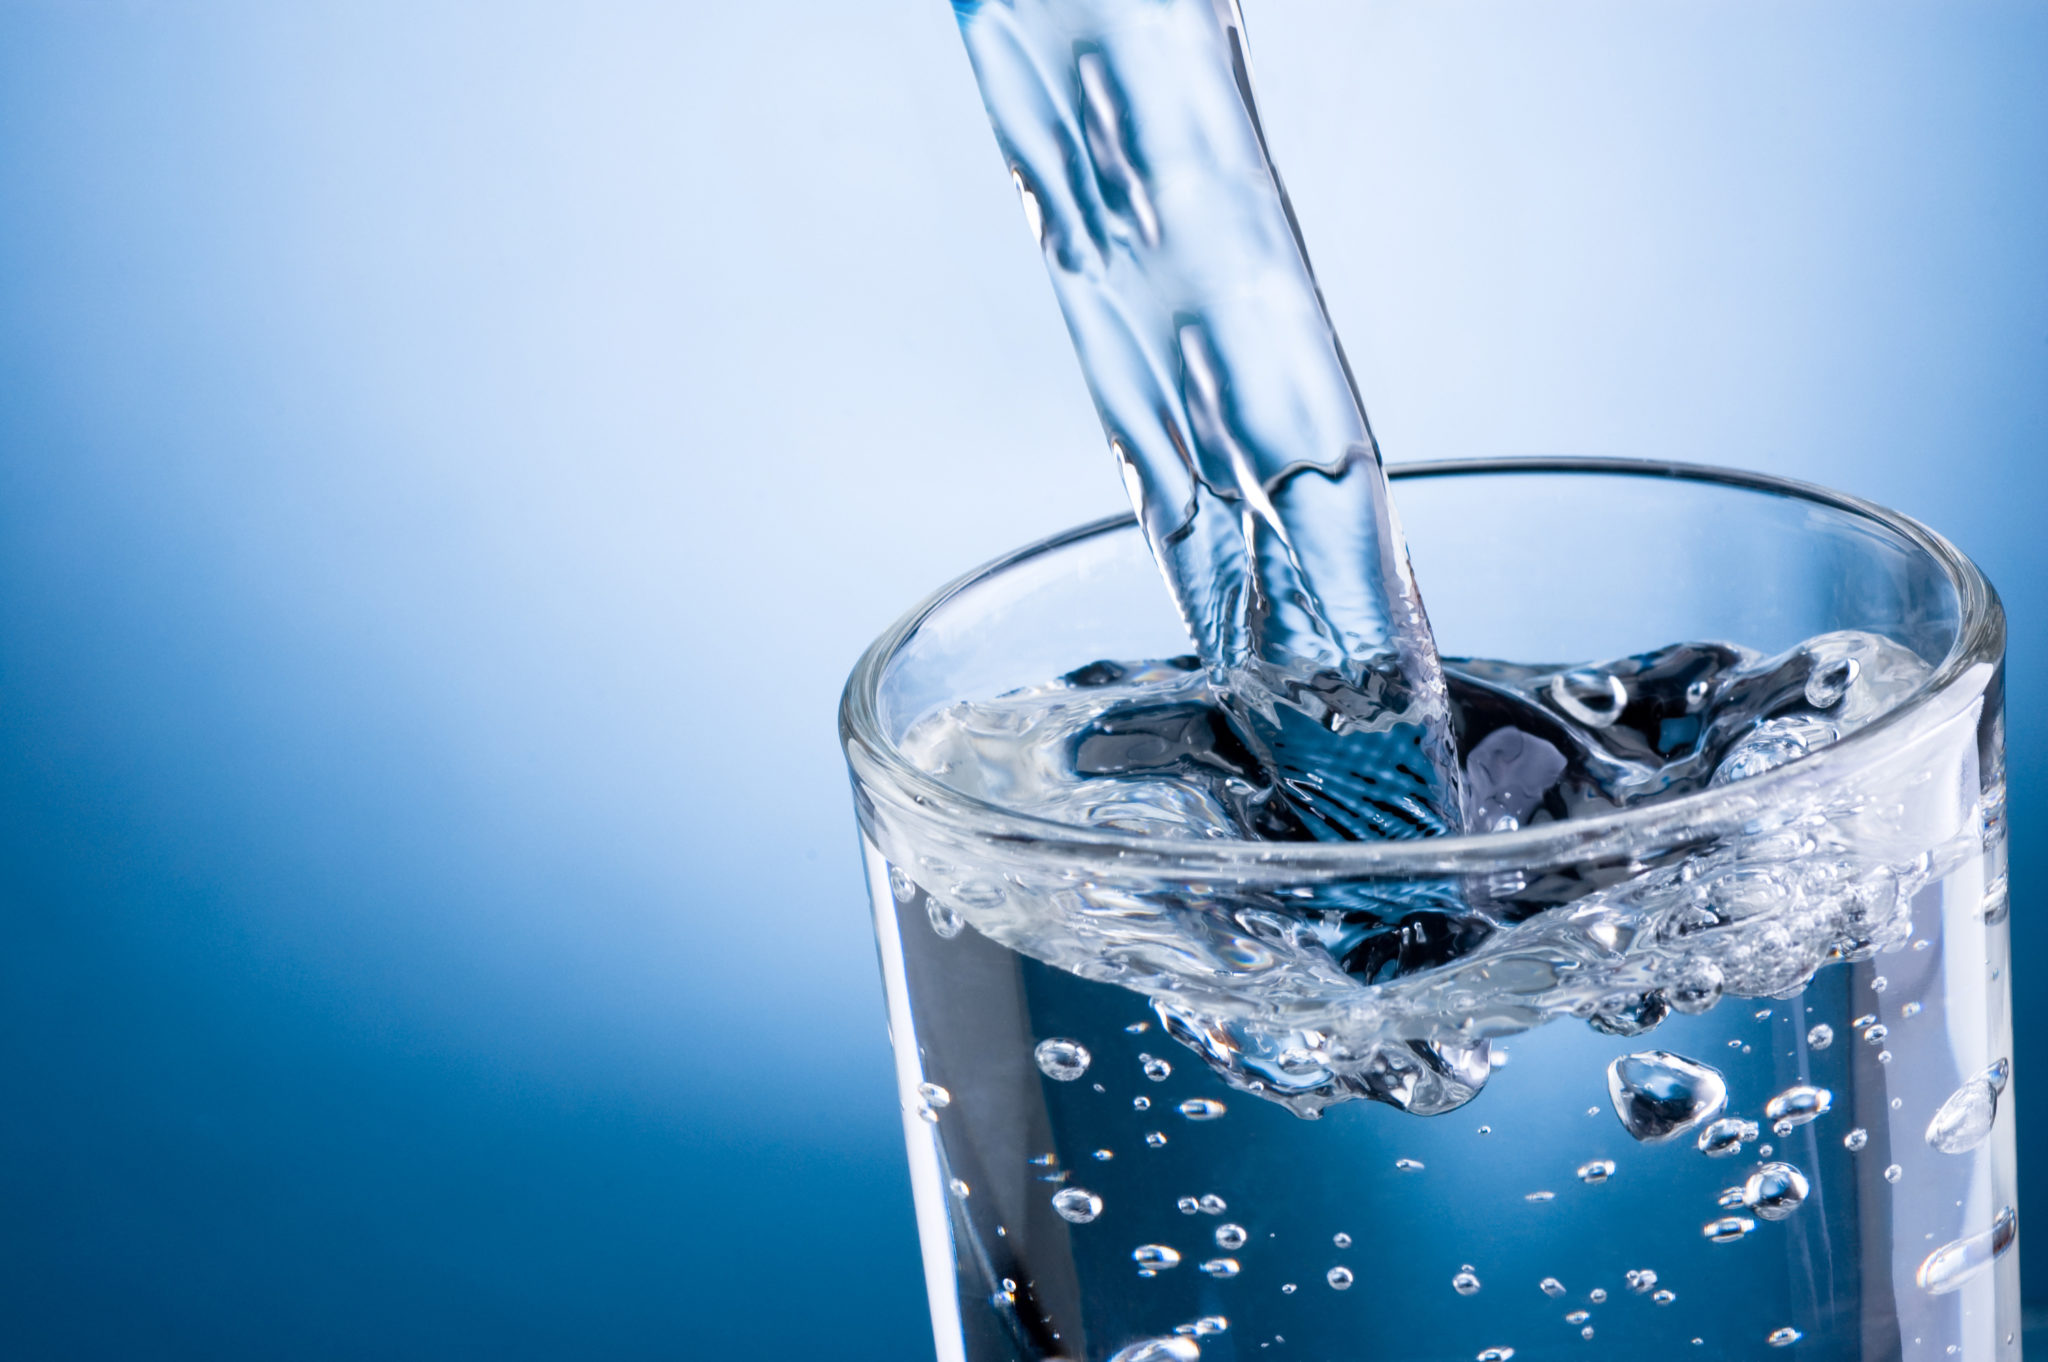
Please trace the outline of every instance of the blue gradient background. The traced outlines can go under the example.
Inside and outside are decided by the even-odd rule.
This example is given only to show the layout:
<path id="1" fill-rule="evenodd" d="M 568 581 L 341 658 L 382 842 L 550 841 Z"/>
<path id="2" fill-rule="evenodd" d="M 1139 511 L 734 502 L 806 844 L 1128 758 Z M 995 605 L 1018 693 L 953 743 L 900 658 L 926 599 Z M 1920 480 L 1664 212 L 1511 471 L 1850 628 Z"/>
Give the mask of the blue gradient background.
<path id="1" fill-rule="evenodd" d="M 833 724 L 837 686 L 862 644 L 925 589 L 1012 544 L 1116 508 L 1121 498 L 943 3 L 12 3 L 0 9 L 0 1350 L 10 1358 L 917 1357 L 930 1353 L 875 970 Z M 1390 458 L 1542 451 L 1664 456 L 1751 466 L 1839 485 L 1926 518 L 1986 565 L 2009 604 L 2021 1075 L 2048 1038 L 2048 929 L 2035 919 L 2043 812 L 2044 437 L 2048 437 L 2048 6 L 2026 3 L 1246 0 L 1270 131 Z M 2048 1142 L 2048 1091 L 2020 1078 L 2023 1149 Z M 2048 1214 L 2048 1167 L 2030 1153 L 2026 1219 Z M 2031 1253 L 2029 1293 L 2048 1297 L 2048 1252 Z"/>

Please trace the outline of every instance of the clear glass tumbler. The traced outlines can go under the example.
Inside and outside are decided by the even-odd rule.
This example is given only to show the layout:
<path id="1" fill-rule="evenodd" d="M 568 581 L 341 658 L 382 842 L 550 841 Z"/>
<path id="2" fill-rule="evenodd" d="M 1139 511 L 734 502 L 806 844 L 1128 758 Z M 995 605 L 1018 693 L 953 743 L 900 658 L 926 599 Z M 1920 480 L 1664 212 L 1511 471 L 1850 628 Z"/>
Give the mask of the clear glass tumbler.
<path id="1" fill-rule="evenodd" d="M 1410 465 L 1393 470 L 1394 493 L 1444 656 L 1561 664 L 1624 657 L 1678 641 L 1722 641 L 1773 654 L 1831 630 L 1862 630 L 1908 649 L 1929 669 L 1902 704 L 1838 741 L 1745 778 L 1600 816 L 1421 842 L 1346 844 L 1169 839 L 1034 818 L 908 761 L 900 745 L 913 723 L 941 707 L 1048 681 L 1099 659 L 1170 659 L 1189 646 L 1131 520 L 1102 521 L 1022 550 L 943 588 L 877 641 L 854 670 L 841 710 L 888 1002 L 931 1308 L 941 1360 L 1618 1358 L 2016 1359 L 2019 1327 L 2002 762 L 2002 609 L 1974 565 L 1923 526 L 1855 499 L 1757 475 L 1647 463 L 1547 459 Z M 1505 927 L 1472 951 L 1387 982 L 1336 969 L 1315 928 L 1348 905 L 1420 892 L 1515 906 Z"/>

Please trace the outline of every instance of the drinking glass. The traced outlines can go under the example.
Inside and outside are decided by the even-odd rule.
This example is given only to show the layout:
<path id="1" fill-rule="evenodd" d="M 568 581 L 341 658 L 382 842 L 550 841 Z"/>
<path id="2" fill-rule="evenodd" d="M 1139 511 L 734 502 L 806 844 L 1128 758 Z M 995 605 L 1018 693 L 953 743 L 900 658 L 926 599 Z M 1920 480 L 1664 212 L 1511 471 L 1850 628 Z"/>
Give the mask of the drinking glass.
<path id="1" fill-rule="evenodd" d="M 854 669 L 840 713 L 876 924 L 931 1311 L 940 1359 L 1344 1359 L 1745 1358 L 1977 1360 L 2018 1356 L 1999 601 L 1976 567 L 1924 526 L 1849 496 L 1755 474 L 1647 462 L 1547 459 L 1410 464 L 1391 469 L 1393 492 L 1443 656 L 1561 664 L 1623 658 L 1679 641 L 1725 642 L 1773 655 L 1830 630 L 1864 630 L 1909 650 L 1930 670 L 1893 710 L 1830 745 L 1741 779 L 1591 817 L 1478 835 L 1381 844 L 1194 840 L 1052 822 L 975 793 L 974 781 L 920 769 L 900 747 L 913 724 L 943 707 L 1047 682 L 1097 660 L 1173 659 L 1189 644 L 1131 519 L 1103 520 L 1023 549 L 944 587 L 879 638 Z M 1387 983 L 1318 962 L 1315 923 L 1348 906 L 1448 893 L 1514 911 L 1482 946 Z M 1653 997 L 1585 1003 L 1586 979 L 1660 981 Z M 1716 1120 L 1658 1140 L 1660 1117 L 1697 1115 L 1718 1085 Z"/>

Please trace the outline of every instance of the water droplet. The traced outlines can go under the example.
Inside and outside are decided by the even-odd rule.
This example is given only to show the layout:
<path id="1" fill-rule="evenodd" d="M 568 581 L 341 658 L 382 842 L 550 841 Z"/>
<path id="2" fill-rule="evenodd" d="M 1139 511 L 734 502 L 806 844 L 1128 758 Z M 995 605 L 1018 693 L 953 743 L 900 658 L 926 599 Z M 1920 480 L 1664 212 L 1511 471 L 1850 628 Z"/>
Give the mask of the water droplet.
<path id="1" fill-rule="evenodd" d="M 1240 1266 L 1236 1259 L 1224 1257 L 1207 1260 L 1201 1264 L 1201 1270 L 1212 1277 L 1223 1279 L 1235 1277 L 1240 1272 Z"/>
<path id="2" fill-rule="evenodd" d="M 1204 1213 L 1210 1215 L 1219 1215 L 1227 1211 L 1227 1205 L 1224 1199 L 1213 1193 L 1201 1195 L 1198 1203 L 1200 1210 Z"/>
<path id="3" fill-rule="evenodd" d="M 1851 1151 L 1859 1151 L 1867 1145 L 1868 1139 L 1868 1131 L 1859 1127 L 1850 1131 L 1843 1139 L 1844 1147 Z"/>
<path id="4" fill-rule="evenodd" d="M 1834 659 L 1816 666 L 1809 675 L 1803 692 L 1808 704 L 1817 709 L 1831 708 L 1840 701 L 1854 683 L 1860 671 L 1860 662 L 1852 657 Z"/>
<path id="5" fill-rule="evenodd" d="M 1338 1266 L 1330 1269 L 1326 1274 L 1326 1281 L 1331 1288 L 1338 1290 L 1348 1290 L 1354 1282 L 1354 1275 L 1347 1267 Z"/>
<path id="6" fill-rule="evenodd" d="M 1888 980 L 1883 976 L 1878 976 L 1871 978 L 1870 987 L 1873 992 L 1881 993 L 1885 991 L 1888 986 Z"/>
<path id="7" fill-rule="evenodd" d="M 1145 1057 L 1142 1061 L 1142 1071 L 1147 1079 L 1156 1082 L 1164 1081 L 1171 1075 L 1172 1069 L 1168 1061 L 1155 1057 Z"/>
<path id="8" fill-rule="evenodd" d="M 1092 1057 L 1089 1051 L 1079 1043 L 1068 1039 L 1055 1038 L 1041 1041 L 1032 1052 L 1038 1067 L 1046 1076 L 1060 1082 L 1069 1082 L 1079 1079 L 1089 1067 Z"/>
<path id="9" fill-rule="evenodd" d="M 1104 1162 L 1111 1161 L 1114 1157 L 1114 1151 L 1107 1148 L 1094 1150 L 1092 1156 L 1095 1160 Z"/>
<path id="10" fill-rule="evenodd" d="M 1615 1170 L 1614 1161 L 1605 1159 L 1596 1159 L 1581 1165 L 1576 1172 L 1581 1181 L 1590 1184 L 1603 1183 L 1611 1177 Z"/>
<path id="11" fill-rule="evenodd" d="M 1787 1326 L 1776 1329 L 1768 1335 L 1766 1340 L 1767 1344 L 1773 1347 L 1787 1347 L 1799 1341 L 1804 1335 L 1798 1330 Z"/>
<path id="12" fill-rule="evenodd" d="M 1133 1250 L 1132 1257 L 1139 1267 L 1141 1275 L 1152 1275 L 1178 1266 L 1181 1261 L 1181 1253 L 1170 1247 L 1157 1244 L 1144 1244 Z"/>
<path id="13" fill-rule="evenodd" d="M 1698 1150 L 1709 1157 L 1725 1157 L 1740 1153 L 1742 1144 L 1756 1140 L 1760 1130 L 1756 1123 L 1737 1118 L 1721 1118 L 1710 1123 L 1701 1131 L 1696 1143 Z"/>
<path id="14" fill-rule="evenodd" d="M 1659 1289 L 1651 1296 L 1654 1303 L 1661 1306 L 1671 1304 L 1676 1298 L 1675 1293 L 1668 1289 Z"/>
<path id="15" fill-rule="evenodd" d="M 1812 1026 L 1807 1035 L 1807 1040 L 1809 1047 L 1815 1050 L 1823 1050 L 1829 1047 L 1835 1037 L 1832 1028 L 1824 1023 Z"/>
<path id="16" fill-rule="evenodd" d="M 963 1199 L 969 1197 L 971 1190 L 969 1184 L 963 1180 L 956 1177 L 951 1179 L 948 1184 L 950 1190 L 955 1197 Z"/>
<path id="17" fill-rule="evenodd" d="M 1958 1289 L 1989 1266 L 2010 1248 L 2016 1237 L 2016 1213 L 2010 1205 L 1999 1212 L 1990 1229 L 1952 1242 L 1934 1251 L 1922 1264 L 1916 1276 L 1917 1283 L 1931 1294 L 1945 1294 Z"/>
<path id="18" fill-rule="evenodd" d="M 1995 1123 L 1998 1100 L 2010 1077 L 2010 1062 L 2002 1059 L 1960 1086 L 1939 1108 L 1926 1130 L 1925 1139 L 1930 1146 L 1945 1154 L 1961 1154 L 1976 1148 L 1988 1137 Z"/>
<path id="19" fill-rule="evenodd" d="M 1394 1166 L 1397 1170 L 1410 1172 L 1423 1170 L 1425 1166 L 1421 1161 L 1410 1158 L 1401 1158 L 1396 1160 Z"/>
<path id="20" fill-rule="evenodd" d="M 1596 1305 L 1605 1303 L 1609 1295 L 1604 1288 L 1594 1288 L 1588 1294 L 1589 1301 Z"/>
<path id="21" fill-rule="evenodd" d="M 1637 1140 L 1652 1144 L 1667 1141 L 1718 1115 L 1726 1103 L 1726 1083 L 1716 1069 L 1665 1051 L 1647 1051 L 1618 1058 L 1607 1067 L 1608 1086 L 1614 1109 L 1624 1128 Z"/>
<path id="22" fill-rule="evenodd" d="M 1883 1172 L 1883 1176 L 1888 1183 L 1896 1184 L 1900 1181 L 1903 1171 L 1900 1165 L 1895 1163 L 1886 1167 Z"/>
<path id="23" fill-rule="evenodd" d="M 1805 1084 L 1798 1084 L 1787 1088 L 1769 1100 L 1765 1108 L 1765 1117 L 1775 1123 L 1786 1125 L 1786 1129 L 1777 1131 L 1781 1136 L 1789 1132 L 1790 1128 L 1805 1124 L 1829 1112 L 1832 1102 L 1832 1094 L 1827 1089 Z"/>
<path id="24" fill-rule="evenodd" d="M 1539 1282 L 1539 1289 L 1545 1294 L 1554 1298 L 1563 1296 L 1567 1290 L 1559 1280 L 1553 1277 L 1546 1277 Z"/>
<path id="25" fill-rule="evenodd" d="M 1802 1204 L 1809 1191 L 1808 1181 L 1798 1169 L 1786 1162 L 1765 1163 L 1747 1180 L 1744 1190 L 1744 1203 L 1763 1219 L 1775 1221 L 1787 1218 Z"/>
<path id="26" fill-rule="evenodd" d="M 1127 1346 L 1111 1356 L 1107 1362 L 1200 1362 L 1200 1349 L 1193 1339 L 1185 1337 L 1165 1337 L 1141 1341 Z"/>
<path id="27" fill-rule="evenodd" d="M 1555 1193 L 1548 1190 L 1540 1190 L 1526 1194 L 1524 1198 L 1525 1202 L 1536 1203 L 1544 1203 L 1554 1200 Z"/>
<path id="28" fill-rule="evenodd" d="M 1475 1294 L 1481 1289 L 1480 1279 L 1470 1271 L 1462 1271 L 1453 1276 L 1451 1284 L 1453 1289 L 1460 1295 L 1469 1296 Z"/>
<path id="29" fill-rule="evenodd" d="M 1182 1214 L 1191 1215 L 1198 1213 L 1200 1209 L 1200 1204 L 1197 1198 L 1190 1196 L 1179 1197 L 1176 1203 L 1178 1209 Z"/>
<path id="30" fill-rule="evenodd" d="M 1511 1347 L 1491 1347 L 1483 1350 L 1477 1354 L 1476 1362 L 1507 1362 L 1515 1356 L 1515 1350 Z"/>
<path id="31" fill-rule="evenodd" d="M 1051 1199 L 1052 1206 L 1061 1217 L 1071 1223 L 1080 1224 L 1090 1223 L 1098 1217 L 1103 1207 L 1102 1199 L 1097 1195 L 1079 1187 L 1069 1187 L 1056 1192 Z"/>
<path id="32" fill-rule="evenodd" d="M 1133 1109 L 1139 1111 L 1144 1111 L 1149 1109 L 1151 1104 L 1149 1097 L 1141 1095 L 1133 1098 Z"/>
<path id="33" fill-rule="evenodd" d="M 1590 1319 L 1590 1312 L 1581 1309 L 1570 1312 L 1564 1317 L 1566 1322 L 1572 1324 L 1581 1324 Z"/>
<path id="34" fill-rule="evenodd" d="M 1888 1037 L 1888 1030 L 1883 1024 L 1874 1024 L 1864 1029 L 1862 1038 L 1868 1044 L 1874 1047 L 1881 1047 Z"/>
<path id="35" fill-rule="evenodd" d="M 1191 1121 L 1208 1121 L 1218 1119 L 1226 1113 L 1225 1104 L 1219 1101 L 1203 1098 L 1191 1098 L 1179 1104 L 1180 1115 Z"/>
<path id="36" fill-rule="evenodd" d="M 1339 1232 L 1333 1236 L 1333 1244 L 1340 1249 L 1348 1248 L 1354 1243 L 1349 1233 Z"/>
<path id="37" fill-rule="evenodd" d="M 1630 1270 L 1625 1273 L 1625 1282 L 1631 1290 L 1639 1294 L 1646 1294 L 1654 1289 L 1659 1278 L 1653 1269 Z"/>
<path id="38" fill-rule="evenodd" d="M 1730 1243 L 1741 1239 L 1753 1231 L 1756 1221 L 1744 1216 L 1730 1216 L 1706 1223 L 1702 1229 L 1702 1235 L 1715 1243 Z"/>
<path id="39" fill-rule="evenodd" d="M 1236 1251 L 1244 1246 L 1248 1238 L 1248 1233 L 1243 1227 L 1234 1223 L 1226 1223 L 1217 1227 L 1214 1233 L 1214 1240 L 1219 1247 L 1227 1251 Z"/>

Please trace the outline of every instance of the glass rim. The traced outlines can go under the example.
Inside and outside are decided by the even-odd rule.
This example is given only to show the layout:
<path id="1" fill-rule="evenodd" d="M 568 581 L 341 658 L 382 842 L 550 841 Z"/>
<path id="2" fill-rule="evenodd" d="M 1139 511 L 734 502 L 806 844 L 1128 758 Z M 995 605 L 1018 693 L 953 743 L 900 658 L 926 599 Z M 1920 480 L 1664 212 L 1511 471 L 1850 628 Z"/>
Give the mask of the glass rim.
<path id="1" fill-rule="evenodd" d="M 1551 822 L 1507 832 L 1469 833 L 1401 841 L 1281 842 L 1240 839 L 1172 839 L 1061 822 L 965 794 L 910 763 L 884 729 L 878 705 L 879 686 L 893 657 L 932 615 L 963 592 L 1033 558 L 1136 525 L 1134 513 L 1113 515 L 1034 541 L 963 574 L 926 596 L 872 642 L 854 666 L 842 694 L 838 720 L 842 746 L 863 789 L 891 781 L 923 815 L 1042 858 L 1129 872 L 1152 868 L 1238 879 L 1397 878 L 1480 872 L 1580 860 L 1656 840 L 1693 840 L 1754 818 L 1791 787 L 1851 773 L 1882 752 L 1884 739 L 1926 711 L 1975 665 L 2001 659 L 2005 642 L 2005 616 L 1997 593 L 1978 567 L 1944 537 L 1907 515 L 1820 485 L 1744 470 L 1660 460 L 1567 456 L 1520 456 L 1418 461 L 1386 466 L 1390 481 L 1497 474 L 1593 474 L 1678 480 L 1797 498 L 1874 521 L 1926 553 L 1942 568 L 1958 594 L 1957 636 L 1939 665 L 1908 700 L 1822 750 L 1742 781 L 1598 815 Z M 867 755 L 874 769 L 862 770 L 855 753 Z"/>

